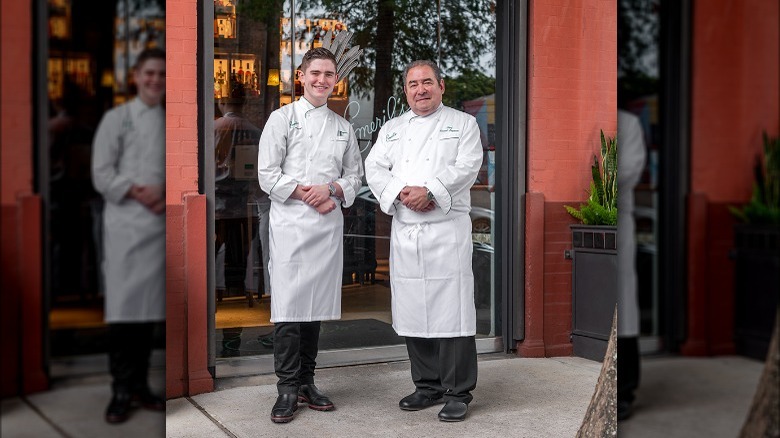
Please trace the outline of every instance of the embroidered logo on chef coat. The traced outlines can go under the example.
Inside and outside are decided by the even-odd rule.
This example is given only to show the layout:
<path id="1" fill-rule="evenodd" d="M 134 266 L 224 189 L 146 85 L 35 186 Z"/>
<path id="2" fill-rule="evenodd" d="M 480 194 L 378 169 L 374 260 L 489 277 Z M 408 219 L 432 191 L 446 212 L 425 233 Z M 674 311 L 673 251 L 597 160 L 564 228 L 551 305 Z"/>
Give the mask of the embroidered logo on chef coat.
<path id="1" fill-rule="evenodd" d="M 349 138 L 348 135 L 348 131 L 343 131 L 339 129 L 337 131 L 337 136 L 335 140 L 336 141 L 340 143 L 347 142 Z"/>
<path id="2" fill-rule="evenodd" d="M 386 141 L 395 141 L 399 140 L 397 132 L 393 132 L 386 135 Z"/>
<path id="3" fill-rule="evenodd" d="M 455 129 L 454 130 L 452 126 L 448 126 L 445 128 L 440 130 L 440 132 L 459 132 L 459 130 Z"/>
<path id="4" fill-rule="evenodd" d="M 298 121 L 294 120 L 293 120 L 291 121 L 290 122 L 290 129 L 302 129 L 302 128 Z"/>

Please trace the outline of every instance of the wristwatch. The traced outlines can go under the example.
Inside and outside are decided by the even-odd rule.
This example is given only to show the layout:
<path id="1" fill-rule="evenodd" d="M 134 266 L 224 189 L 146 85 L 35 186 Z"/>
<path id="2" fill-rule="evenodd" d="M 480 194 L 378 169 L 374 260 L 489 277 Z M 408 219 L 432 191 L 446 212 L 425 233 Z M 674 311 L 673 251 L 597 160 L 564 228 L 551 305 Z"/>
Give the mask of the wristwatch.
<path id="1" fill-rule="evenodd" d="M 336 190 L 335 186 L 332 182 L 328 184 L 329 195 L 331 196 L 335 196 L 336 194 Z"/>
<path id="2" fill-rule="evenodd" d="M 426 194 L 426 196 L 428 201 L 430 201 L 434 199 L 434 196 L 432 192 L 426 187 L 427 196 Z"/>

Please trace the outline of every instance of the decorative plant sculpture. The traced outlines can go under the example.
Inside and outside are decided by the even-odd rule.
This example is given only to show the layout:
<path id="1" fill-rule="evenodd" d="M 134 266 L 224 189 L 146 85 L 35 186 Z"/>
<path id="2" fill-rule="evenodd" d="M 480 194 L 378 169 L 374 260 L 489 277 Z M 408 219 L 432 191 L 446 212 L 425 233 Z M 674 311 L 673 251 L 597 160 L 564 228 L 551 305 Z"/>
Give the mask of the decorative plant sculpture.
<path id="1" fill-rule="evenodd" d="M 579 209 L 566 205 L 564 207 L 572 216 L 586 225 L 617 225 L 617 137 L 605 137 L 602 130 L 600 134 L 601 144 L 600 154 L 602 159 L 600 167 L 598 157 L 594 156 L 591 168 L 592 180 L 590 184 L 589 196 L 586 204 L 581 204 Z"/>
<path id="2" fill-rule="evenodd" d="M 334 55 L 337 61 L 337 73 L 340 81 L 344 79 L 354 68 L 358 63 L 363 51 L 359 46 L 354 46 L 347 50 L 347 46 L 352 37 L 353 33 L 349 31 L 341 31 L 333 38 L 333 30 L 329 30 L 324 37 L 322 47 L 331 51 Z"/>

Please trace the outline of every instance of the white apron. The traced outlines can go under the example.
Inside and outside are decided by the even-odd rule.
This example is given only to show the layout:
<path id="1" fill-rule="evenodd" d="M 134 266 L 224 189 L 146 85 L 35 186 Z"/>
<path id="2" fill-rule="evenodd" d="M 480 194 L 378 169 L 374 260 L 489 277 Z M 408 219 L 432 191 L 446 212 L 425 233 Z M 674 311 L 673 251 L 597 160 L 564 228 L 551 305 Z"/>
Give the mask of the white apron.
<path id="1" fill-rule="evenodd" d="M 301 322 L 332 320 L 341 318 L 341 294 L 343 263 L 343 216 L 339 208 L 325 215 L 321 215 L 302 201 L 289 199 L 285 204 L 272 203 L 270 214 L 270 254 L 269 269 L 273 293 L 271 297 L 271 322 Z"/>
<path id="2" fill-rule="evenodd" d="M 470 191 L 482 162 L 482 148 L 478 127 L 473 116 L 441 105 L 437 111 L 425 117 L 418 116 L 410 111 L 390 121 L 383 126 L 365 164 L 368 184 L 385 213 L 393 215 L 390 259 L 393 327 L 400 336 L 435 338 L 472 336 L 476 334 L 470 210 Z M 438 207 L 429 212 L 413 212 L 396 199 L 403 186 L 426 186 L 434 195 Z"/>
<path id="3" fill-rule="evenodd" d="M 632 114 L 619 109 L 618 114 L 618 225 L 617 245 L 618 257 L 618 323 L 617 332 L 619 337 L 636 337 L 640 334 L 637 276 L 635 264 L 636 252 L 635 219 L 633 215 L 634 209 L 634 188 L 640 179 L 646 160 L 646 151 L 643 131 L 638 118 Z"/>
<path id="4" fill-rule="evenodd" d="M 123 198 L 131 184 L 146 185 L 164 185 L 165 145 L 165 114 L 161 107 L 148 107 L 137 98 L 107 112 L 101 121 L 93 142 L 92 176 L 95 187 L 104 197 L 103 228 L 104 258 L 101 265 L 105 280 L 105 321 L 109 323 L 162 321 L 165 317 L 165 214 L 159 215 L 153 213 L 137 201 Z"/>
<path id="5" fill-rule="evenodd" d="M 399 336 L 441 338 L 472 336 L 476 334 L 476 313 L 474 299 L 474 280 L 472 269 L 471 221 L 468 215 L 461 215 L 444 222 L 405 224 L 395 217 L 392 224 L 390 257 L 393 327 Z"/>
<path id="6" fill-rule="evenodd" d="M 322 184 L 335 181 L 343 188 L 344 200 L 340 206 L 349 207 L 353 202 L 362 180 L 363 168 L 354 132 L 348 122 L 325 107 L 316 108 L 303 99 L 274 111 L 265 126 L 260 140 L 258 156 L 258 178 L 262 190 L 269 194 L 271 201 L 269 228 L 270 253 L 269 268 L 272 293 L 271 298 L 271 322 L 303 322 L 339 319 L 341 315 L 341 292 L 343 269 L 343 216 L 340 207 L 323 216 L 302 201 L 291 199 L 290 195 L 298 184 L 305 185 Z"/>

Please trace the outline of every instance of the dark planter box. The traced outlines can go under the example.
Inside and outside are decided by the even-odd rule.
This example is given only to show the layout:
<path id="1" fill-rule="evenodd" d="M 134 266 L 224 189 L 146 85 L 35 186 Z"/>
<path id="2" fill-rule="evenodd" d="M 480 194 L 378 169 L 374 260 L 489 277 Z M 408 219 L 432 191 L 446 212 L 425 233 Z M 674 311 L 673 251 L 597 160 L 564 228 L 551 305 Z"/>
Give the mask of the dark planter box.
<path id="1" fill-rule="evenodd" d="M 765 360 L 768 349 L 778 305 L 778 296 L 780 292 L 780 227 L 743 224 L 737 224 L 734 229 L 735 233 L 734 246 L 731 257 L 735 262 L 735 282 L 734 286 L 735 298 L 735 346 L 738 354 L 761 360 Z"/>
<path id="2" fill-rule="evenodd" d="M 598 361 L 602 361 L 606 352 L 614 312 L 617 300 L 617 251 L 616 247 L 617 227 L 606 226 L 572 225 L 572 291 L 573 295 L 572 316 L 572 339 L 574 355 Z"/>

